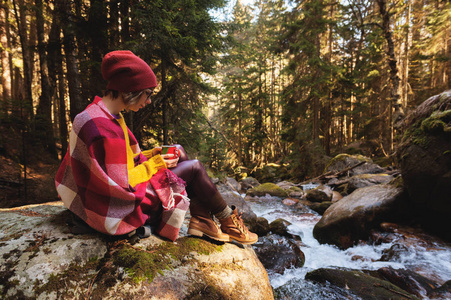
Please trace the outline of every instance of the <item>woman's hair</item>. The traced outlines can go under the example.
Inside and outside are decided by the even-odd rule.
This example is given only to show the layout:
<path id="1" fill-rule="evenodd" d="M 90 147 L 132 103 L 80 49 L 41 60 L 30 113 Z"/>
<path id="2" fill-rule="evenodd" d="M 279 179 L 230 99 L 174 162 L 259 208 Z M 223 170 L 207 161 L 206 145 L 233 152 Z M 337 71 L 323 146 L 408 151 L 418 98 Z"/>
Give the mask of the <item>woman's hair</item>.
<path id="1" fill-rule="evenodd" d="M 129 106 L 134 104 L 138 102 L 143 93 L 152 93 L 152 89 L 143 89 L 145 90 L 130 92 L 122 92 L 123 101 L 125 105 Z M 113 99 L 115 99 L 119 97 L 119 91 L 113 90 L 107 90 L 103 93 L 106 97 L 108 94 L 112 94 Z"/>

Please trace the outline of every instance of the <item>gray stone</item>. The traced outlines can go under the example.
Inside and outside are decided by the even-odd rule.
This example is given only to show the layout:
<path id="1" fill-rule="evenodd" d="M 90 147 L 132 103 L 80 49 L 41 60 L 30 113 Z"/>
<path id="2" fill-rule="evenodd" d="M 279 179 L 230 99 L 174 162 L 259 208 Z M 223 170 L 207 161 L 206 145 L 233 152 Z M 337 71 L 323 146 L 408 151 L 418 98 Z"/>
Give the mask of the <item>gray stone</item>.
<path id="1" fill-rule="evenodd" d="M 368 238 L 371 230 L 377 226 L 382 222 L 391 220 L 398 212 L 400 206 L 404 200 L 404 196 L 403 189 L 392 185 L 376 185 L 359 189 L 339 201 L 332 204 L 324 213 L 321 219 L 315 226 L 313 232 L 315 238 L 321 243 L 333 244 L 343 249 L 348 248 L 356 244 L 359 240 Z"/>
<path id="2" fill-rule="evenodd" d="M 69 216 L 67 209 L 59 202 L 6 209 L 0 209 L 0 255 L 2 262 L 0 269 L 0 298 L 65 299 L 178 299 L 200 297 L 222 299 L 274 299 L 266 271 L 258 259 L 252 247 L 228 243 L 218 244 L 202 239 L 186 236 L 186 228 L 182 228 L 180 237 L 173 243 L 153 235 L 132 245 L 124 240 L 116 240 L 98 233 L 75 235 L 70 233 L 65 223 Z"/>

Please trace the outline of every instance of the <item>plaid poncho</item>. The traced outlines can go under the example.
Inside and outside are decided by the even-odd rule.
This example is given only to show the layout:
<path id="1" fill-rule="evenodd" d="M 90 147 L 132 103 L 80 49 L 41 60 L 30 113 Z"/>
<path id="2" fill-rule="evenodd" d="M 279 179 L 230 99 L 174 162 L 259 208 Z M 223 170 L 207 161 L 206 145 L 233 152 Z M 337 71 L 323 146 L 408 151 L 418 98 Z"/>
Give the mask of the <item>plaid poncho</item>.
<path id="1" fill-rule="evenodd" d="M 155 190 L 148 181 L 140 183 L 132 188 L 129 183 L 129 175 L 127 165 L 127 149 L 135 154 L 135 160 L 136 166 L 148 160 L 141 152 L 136 140 L 131 132 L 120 125 L 117 119 L 108 112 L 100 97 L 96 97 L 93 103 L 89 106 L 75 118 L 70 136 L 69 148 L 57 173 L 55 182 L 58 193 L 67 208 L 76 214 L 90 226 L 100 232 L 111 235 L 121 235 L 132 231 L 149 221 L 150 216 L 156 213 L 161 206 L 161 200 L 168 201 L 160 198 L 170 194 L 170 185 L 160 185 Z M 150 157 L 151 166 L 155 167 L 155 173 L 166 166 L 161 156 Z M 170 182 L 164 180 L 171 172 L 167 170 L 154 175 L 153 182 Z M 178 182 L 179 192 L 185 194 L 183 182 Z M 125 144 L 127 139 L 130 147 Z M 128 158 L 130 163 L 130 152 Z M 128 132 L 128 137 L 124 132 Z"/>

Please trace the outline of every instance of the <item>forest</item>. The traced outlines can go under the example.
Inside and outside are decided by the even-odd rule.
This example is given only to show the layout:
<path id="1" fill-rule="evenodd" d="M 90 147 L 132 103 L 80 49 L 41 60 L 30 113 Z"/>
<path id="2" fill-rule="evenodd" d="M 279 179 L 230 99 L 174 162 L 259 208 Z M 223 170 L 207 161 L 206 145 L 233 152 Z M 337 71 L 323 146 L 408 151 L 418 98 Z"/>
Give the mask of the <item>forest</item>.
<path id="1" fill-rule="evenodd" d="M 237 177 L 251 176 L 267 165 L 279 165 L 284 177 L 300 181 L 322 173 L 327 158 L 343 152 L 363 154 L 388 164 L 393 164 L 393 155 L 402 132 L 401 123 L 406 114 L 429 97 L 451 88 L 451 2 L 442 0 L 257 0 L 250 2 L 219 0 L 158 0 L 154 1 L 124 0 L 0 0 L 0 76 L 0 155 L 20 170 L 19 181 L 27 178 L 27 170 L 32 164 L 44 159 L 57 165 L 67 149 L 71 122 L 107 86 L 100 72 L 102 57 L 111 50 L 128 49 L 144 59 L 155 72 L 159 84 L 149 106 L 137 113 L 129 112 L 124 115 L 143 150 L 164 144 L 181 143 L 191 156 L 200 159 L 211 171 Z"/>

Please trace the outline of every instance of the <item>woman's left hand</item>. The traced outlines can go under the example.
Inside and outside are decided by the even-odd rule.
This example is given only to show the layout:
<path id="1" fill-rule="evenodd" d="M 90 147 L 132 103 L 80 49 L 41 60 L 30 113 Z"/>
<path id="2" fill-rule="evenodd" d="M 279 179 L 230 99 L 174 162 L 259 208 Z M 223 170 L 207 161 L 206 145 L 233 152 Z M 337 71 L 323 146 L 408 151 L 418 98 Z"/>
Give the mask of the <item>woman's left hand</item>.
<path id="1" fill-rule="evenodd" d="M 163 158 L 166 164 L 168 169 L 176 167 L 178 163 L 179 158 L 178 157 L 174 159 L 170 159 L 166 157 L 170 157 L 173 155 L 161 155 Z"/>

